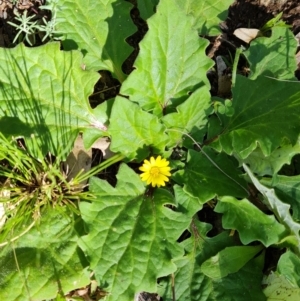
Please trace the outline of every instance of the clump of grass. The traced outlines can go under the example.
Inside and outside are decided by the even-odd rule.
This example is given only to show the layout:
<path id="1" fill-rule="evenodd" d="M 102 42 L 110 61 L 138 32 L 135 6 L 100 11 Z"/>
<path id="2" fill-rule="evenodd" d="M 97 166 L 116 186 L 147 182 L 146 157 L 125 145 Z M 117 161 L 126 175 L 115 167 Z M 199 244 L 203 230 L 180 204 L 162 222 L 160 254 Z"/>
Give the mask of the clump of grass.
<path id="1" fill-rule="evenodd" d="M 2 219 L 1 242 L 10 233 L 15 229 L 27 224 L 31 226 L 38 221 L 43 211 L 51 208 L 58 209 L 63 206 L 68 206 L 74 213 L 79 214 L 77 202 L 83 192 L 79 182 L 75 179 L 71 182 L 67 182 L 66 176 L 61 169 L 59 160 L 55 160 L 51 163 L 51 155 L 47 156 L 42 160 L 38 160 L 32 157 L 20 143 L 16 139 L 7 140 L 0 132 L 0 200 L 4 213 L 0 219 L 0 223 Z"/>
<path id="2" fill-rule="evenodd" d="M 32 228 L 39 220 L 45 210 L 60 210 L 66 206 L 75 214 L 80 215 L 78 205 L 80 199 L 92 199 L 93 197 L 88 191 L 84 191 L 85 185 L 81 184 L 86 180 L 112 164 L 123 159 L 122 155 L 116 155 L 98 166 L 85 173 L 81 172 L 74 178 L 67 182 L 67 174 L 62 170 L 59 156 L 55 158 L 49 154 L 42 160 L 38 160 L 31 156 L 23 145 L 18 140 L 14 139 L 9 140 L 0 133 L 0 205 L 5 213 L 0 218 L 0 247 L 16 239 L 24 234 Z M 40 158 L 44 156 L 39 154 Z"/>

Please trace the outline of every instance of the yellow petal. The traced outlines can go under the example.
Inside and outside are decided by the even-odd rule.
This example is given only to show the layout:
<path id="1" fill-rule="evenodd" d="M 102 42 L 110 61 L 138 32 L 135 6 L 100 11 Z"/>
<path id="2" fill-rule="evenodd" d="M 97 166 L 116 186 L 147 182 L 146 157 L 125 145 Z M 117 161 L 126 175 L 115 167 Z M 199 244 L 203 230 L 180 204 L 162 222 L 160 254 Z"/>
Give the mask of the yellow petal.
<path id="1" fill-rule="evenodd" d="M 138 169 L 143 172 L 140 176 L 142 180 L 143 181 L 147 182 L 147 185 L 151 184 L 154 187 L 166 186 L 165 182 L 168 182 L 171 175 L 170 171 L 171 169 L 169 166 L 169 161 L 167 161 L 164 157 L 163 159 L 160 155 L 155 158 L 152 156 L 149 161 L 145 159 L 143 165 Z M 152 168 L 156 168 L 157 172 L 153 172 L 151 173 Z"/>
<path id="2" fill-rule="evenodd" d="M 158 187 L 163 186 L 165 186 L 165 182 L 161 180 L 158 180 L 156 183 Z"/>
<path id="3" fill-rule="evenodd" d="M 147 181 L 150 175 L 148 174 L 150 173 L 143 173 L 141 174 L 140 175 L 140 176 L 142 180 L 143 181 Z"/>
<path id="4" fill-rule="evenodd" d="M 147 172 L 151 169 L 147 166 L 143 165 L 144 166 L 139 167 L 139 171 L 140 170 L 144 172 Z"/>
<path id="5" fill-rule="evenodd" d="M 151 166 L 151 163 L 149 161 L 145 159 L 143 165 L 144 166 Z"/>
<path id="6" fill-rule="evenodd" d="M 160 161 L 160 165 L 158 166 L 163 167 L 164 167 L 169 165 L 169 161 L 165 160 L 167 159 L 163 159 Z"/>
<path id="7" fill-rule="evenodd" d="M 169 180 L 169 178 L 163 175 L 162 176 L 161 174 L 159 179 L 161 179 L 163 181 L 168 182 Z"/>
<path id="8" fill-rule="evenodd" d="M 147 185 L 152 184 L 153 183 L 151 178 L 150 176 L 147 180 Z"/>
<path id="9" fill-rule="evenodd" d="M 160 168 L 160 173 L 170 176 L 171 175 L 169 171 L 170 171 L 170 167 L 160 167 L 159 170 Z"/>

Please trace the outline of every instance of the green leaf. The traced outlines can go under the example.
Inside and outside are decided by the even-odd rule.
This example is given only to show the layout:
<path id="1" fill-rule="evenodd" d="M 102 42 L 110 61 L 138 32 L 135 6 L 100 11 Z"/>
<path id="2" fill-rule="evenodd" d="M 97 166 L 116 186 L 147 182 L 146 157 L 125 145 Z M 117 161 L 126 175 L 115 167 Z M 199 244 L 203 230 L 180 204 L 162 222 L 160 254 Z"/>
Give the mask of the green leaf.
<path id="1" fill-rule="evenodd" d="M 229 236 L 229 232 L 224 232 L 212 238 L 205 237 L 206 232 L 210 230 L 211 226 L 194 220 L 190 228 L 191 237 L 185 240 L 180 244 L 185 248 L 186 254 L 184 258 L 176 259 L 177 270 L 175 273 L 175 292 L 176 300 L 207 301 L 223 300 L 226 301 L 234 301 L 255 300 L 264 301 L 265 298 L 261 290 L 261 283 L 263 263 L 262 255 L 248 263 L 236 273 L 231 274 L 226 277 L 219 279 L 213 279 L 206 276 L 201 269 L 201 265 L 207 260 L 225 248 L 236 245 L 233 237 Z M 172 282 L 170 277 L 160 280 L 160 289 L 159 293 L 163 298 L 164 301 L 172 301 Z"/>
<path id="2" fill-rule="evenodd" d="M 0 253 L 0 299 L 8 301 L 41 300 L 54 298 L 58 293 L 65 294 L 73 290 L 87 285 L 90 281 L 89 276 L 89 272 L 83 264 L 85 260 L 83 255 L 77 244 L 78 237 L 75 233 L 73 226 L 74 221 L 69 218 L 70 212 L 59 213 L 49 209 L 46 215 L 43 215 L 38 226 L 32 228 L 15 242 L 2 249 Z"/>
<path id="3" fill-rule="evenodd" d="M 266 32 L 270 30 L 275 27 L 279 27 L 290 28 L 291 26 L 287 24 L 282 20 L 281 20 L 283 12 L 278 13 L 275 17 L 271 19 L 266 23 L 265 24 L 260 30 L 265 33 Z"/>
<path id="4" fill-rule="evenodd" d="M 279 273 L 271 273 L 268 277 L 264 279 L 263 284 L 268 286 L 263 291 L 266 296 L 268 301 L 298 301 L 300 297 L 300 291 L 299 287 L 295 287 L 282 275 L 277 274 Z"/>
<path id="5" fill-rule="evenodd" d="M 233 0 L 216 0 L 218 1 L 204 0 L 201 1 L 197 0 L 191 0 L 189 1 L 179 1 L 179 5 L 183 8 L 187 15 L 192 15 L 192 23 L 194 28 L 197 28 L 199 35 L 206 35 L 215 36 L 220 34 L 221 32 L 219 25 L 220 22 L 226 20 L 229 6 L 233 3 Z"/>
<path id="6" fill-rule="evenodd" d="M 177 271 L 175 273 L 175 291 L 177 300 L 200 300 L 202 294 L 206 296 L 212 293 L 211 280 L 203 274 L 200 268 L 201 264 L 207 259 L 214 255 L 227 246 L 234 245 L 234 239 L 225 232 L 213 238 L 206 237 L 206 233 L 212 228 L 210 224 L 202 223 L 195 219 L 190 226 L 191 237 L 183 241 L 181 245 L 185 250 L 186 254 L 184 258 L 179 258 L 174 261 L 177 267 Z M 164 300 L 172 300 L 172 294 L 171 281 L 168 279 L 163 279 L 165 280 L 160 282 L 160 294 L 162 295 Z"/>
<path id="7" fill-rule="evenodd" d="M 244 245 L 257 240 L 261 242 L 267 247 L 271 245 L 279 242 L 282 236 L 285 231 L 285 227 L 276 221 L 275 217 L 272 215 L 266 215 L 246 199 L 238 200 L 232 197 L 222 197 L 214 210 L 219 213 L 223 213 L 222 222 L 222 226 L 226 229 L 233 229 L 238 231 L 241 240 Z"/>
<path id="8" fill-rule="evenodd" d="M 277 272 L 282 275 L 294 286 L 299 288 L 300 286 L 300 263 L 299 256 L 298 256 L 289 250 L 286 253 L 282 254 L 278 262 L 277 268 Z"/>
<path id="9" fill-rule="evenodd" d="M 266 186 L 274 188 L 276 193 L 280 198 L 283 201 L 291 205 L 292 210 L 293 214 L 293 218 L 297 220 L 298 221 L 300 221 L 300 189 L 299 185 L 300 181 L 300 176 L 286 176 L 277 175 L 273 178 L 274 179 L 266 178 L 261 179 L 261 183 Z"/>
<path id="10" fill-rule="evenodd" d="M 137 0 L 138 7 L 140 15 L 144 20 L 146 20 L 154 14 L 155 8 L 156 6 L 159 2 L 159 0 Z"/>
<path id="11" fill-rule="evenodd" d="M 44 156 L 49 151 L 56 155 L 67 156 L 79 131 L 84 131 L 88 136 L 90 131 L 97 131 L 98 137 L 103 136 L 103 130 L 107 129 L 104 124 L 107 118 L 104 114 L 91 109 L 88 99 L 99 76 L 96 72 L 85 71 L 81 69 L 82 54 L 77 51 L 64 52 L 60 50 L 60 43 L 50 43 L 36 48 L 27 48 L 22 44 L 10 49 L 0 48 L 0 109 L 0 124 L 1 132 L 7 136 L 23 136 L 26 140 L 27 147 L 34 149 L 36 144 Z M 29 139 L 34 135 L 35 139 Z"/>
<path id="12" fill-rule="evenodd" d="M 167 131 L 171 140 L 171 145 L 173 146 L 177 145 L 182 138 L 189 139 L 188 137 L 184 137 L 184 133 L 187 133 L 191 136 L 197 135 L 199 131 L 205 128 L 208 121 L 208 116 L 212 111 L 210 99 L 210 94 L 207 86 L 203 86 L 195 91 L 184 103 L 180 105 L 176 108 L 177 112 L 168 114 L 162 118 L 162 122 L 164 123 L 167 128 Z"/>
<path id="13" fill-rule="evenodd" d="M 217 279 L 225 277 L 230 274 L 238 272 L 241 268 L 259 252 L 264 248 L 260 245 L 256 246 L 237 246 L 227 247 L 219 252 L 218 254 L 210 258 L 204 262 L 201 266 L 201 271 L 207 276 L 214 279 Z"/>
<path id="14" fill-rule="evenodd" d="M 134 33 L 136 29 L 130 17 L 131 4 L 125 1 L 111 0 L 88 1 L 84 0 L 59 0 L 59 8 L 57 12 L 57 24 L 56 29 L 61 32 L 64 38 L 62 43 L 65 50 L 80 49 L 85 56 L 83 62 L 88 70 L 109 70 L 121 83 L 126 77 L 122 70 L 122 65 L 125 60 L 133 50 L 125 41 L 126 38 Z"/>
<path id="15" fill-rule="evenodd" d="M 134 158 L 139 161 L 148 156 L 150 152 L 150 148 L 156 153 L 163 153 L 168 137 L 164 132 L 165 128 L 159 121 L 157 117 L 142 110 L 138 105 L 131 102 L 124 98 L 117 96 L 114 103 L 110 120 L 109 132 L 112 137 L 111 150 L 115 152 L 120 152 L 128 158 Z"/>
<path id="16" fill-rule="evenodd" d="M 191 220 L 182 214 L 170 209 L 167 205 L 176 206 L 170 193 L 162 189 L 155 190 L 153 194 L 148 196 L 145 193 L 145 188 L 139 176 L 123 163 L 117 176 L 118 182 L 115 189 L 104 181 L 94 178 L 90 182 L 90 189 L 97 197 L 92 203 L 86 202 L 81 202 L 80 207 L 83 219 L 86 223 L 88 228 L 88 235 L 82 237 L 80 245 L 90 259 L 91 268 L 95 271 L 95 276 L 99 283 L 106 284 L 105 290 L 110 292 L 106 300 L 114 300 L 123 301 L 133 300 L 134 294 L 141 291 L 156 292 L 157 288 L 156 278 L 172 274 L 177 269 L 172 260 L 183 255 L 183 251 L 176 242 L 179 237 Z"/>
<path id="17" fill-rule="evenodd" d="M 290 241 L 295 252 L 299 255 L 300 253 L 300 224 L 295 222 L 292 218 L 290 212 L 290 205 L 282 202 L 276 195 L 274 189 L 270 189 L 261 184 L 258 180 L 252 173 L 250 169 L 244 164 L 243 165 L 244 169 L 250 177 L 252 181 L 256 188 L 260 191 L 264 198 L 266 203 L 271 211 L 272 210 L 278 221 L 283 224 L 289 233 L 291 233 L 291 237 L 292 241 Z"/>
<path id="18" fill-rule="evenodd" d="M 251 45 L 248 50 L 244 52 L 244 54 L 249 62 L 251 71 L 249 78 L 254 80 L 261 75 L 268 76 L 280 79 L 295 79 L 294 72 L 297 68 L 297 65 L 295 55 L 295 50 L 297 47 L 297 42 L 291 30 L 287 28 L 277 27 L 272 29 L 272 33 L 271 37 L 260 37 L 251 42 Z"/>
<path id="19" fill-rule="evenodd" d="M 197 31 L 191 28 L 191 18 L 186 15 L 176 0 L 164 0 L 159 3 L 156 14 L 147 20 L 149 30 L 140 44 L 140 49 L 139 54 L 134 64 L 136 69 L 131 73 L 122 86 L 120 93 L 123 95 L 128 95 L 130 100 L 139 103 L 142 108 L 148 111 L 153 110 L 154 114 L 161 116 L 168 109 L 173 108 L 186 100 L 191 92 L 204 85 L 210 86 L 205 73 L 212 67 L 213 63 L 205 54 L 205 50 L 209 42 L 198 37 Z"/>
<path id="20" fill-rule="evenodd" d="M 192 221 L 192 219 L 197 212 L 201 210 L 203 206 L 199 203 L 198 199 L 184 192 L 183 188 L 178 185 L 174 185 L 173 187 L 176 201 L 177 203 L 177 211 L 182 213 L 186 215 L 185 216 L 190 218 Z"/>
<path id="21" fill-rule="evenodd" d="M 245 266 L 236 273 L 228 275 L 227 277 L 219 279 L 213 282 L 214 286 L 214 291 L 213 298 L 210 299 L 210 301 L 218 300 L 227 301 L 242 301 L 249 300 L 262 301 L 266 301 L 266 298 L 262 291 L 261 283 L 263 276 L 262 270 L 264 266 L 264 252 L 262 254 L 249 261 Z"/>
<path id="22" fill-rule="evenodd" d="M 288 140 L 290 144 L 295 144 L 298 138 L 300 127 L 300 94 L 298 82 L 293 82 L 281 81 L 264 77 L 260 77 L 255 80 L 250 80 L 244 77 L 238 75 L 236 84 L 233 90 L 233 105 L 234 113 L 230 118 L 224 115 L 220 115 L 223 121 L 223 126 L 225 129 L 219 137 L 218 143 L 222 146 L 224 151 L 230 154 L 234 152 L 239 154 L 242 159 L 246 158 L 259 145 L 264 155 L 268 156 L 278 147 Z"/>
<path id="23" fill-rule="evenodd" d="M 288 144 L 274 150 L 269 156 L 265 156 L 262 152 L 260 148 L 256 148 L 247 158 L 243 159 L 239 158 L 240 163 L 244 163 L 249 165 L 252 171 L 259 176 L 269 175 L 273 175 L 277 173 L 285 164 L 290 164 L 292 159 L 295 155 L 300 153 L 300 141 L 299 138 L 295 145 Z"/>
<path id="24" fill-rule="evenodd" d="M 217 154 L 209 148 L 205 147 L 202 152 L 197 152 L 189 149 L 187 162 L 185 169 L 177 172 L 173 176 L 174 180 L 184 185 L 184 191 L 189 194 L 199 199 L 200 203 L 204 203 L 211 199 L 216 195 L 220 196 L 227 195 L 235 195 L 238 197 L 244 197 L 247 193 L 245 182 L 238 176 L 242 173 L 237 168 L 235 160 L 223 153 Z M 206 157 L 203 153 L 204 151 L 207 156 Z"/>
<path id="25" fill-rule="evenodd" d="M 213 115 L 209 116 L 207 134 L 207 140 L 211 140 L 213 141 L 219 134 L 219 133 L 223 131 L 223 129 L 221 121 L 216 114 L 211 114 Z M 218 149 L 218 151 L 221 152 L 221 148 Z M 220 145 L 213 145 L 215 147 Z"/>

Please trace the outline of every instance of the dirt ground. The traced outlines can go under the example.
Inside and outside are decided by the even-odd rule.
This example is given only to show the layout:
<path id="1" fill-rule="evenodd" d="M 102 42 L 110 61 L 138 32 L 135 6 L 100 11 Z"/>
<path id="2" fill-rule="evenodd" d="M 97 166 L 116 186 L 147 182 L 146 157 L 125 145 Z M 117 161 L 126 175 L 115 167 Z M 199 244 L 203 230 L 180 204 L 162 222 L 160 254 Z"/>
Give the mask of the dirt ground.
<path id="1" fill-rule="evenodd" d="M 275 0 L 271 1 L 253 0 L 237 0 L 230 8 L 228 17 L 226 21 L 229 31 L 233 32 L 236 28 L 240 27 L 259 28 L 264 25 L 267 21 L 279 13 L 283 11 L 283 15 L 282 19 L 288 24 L 292 26 L 292 30 L 295 35 L 300 31 L 300 4 L 298 0 L 293 0 L 281 1 Z"/>

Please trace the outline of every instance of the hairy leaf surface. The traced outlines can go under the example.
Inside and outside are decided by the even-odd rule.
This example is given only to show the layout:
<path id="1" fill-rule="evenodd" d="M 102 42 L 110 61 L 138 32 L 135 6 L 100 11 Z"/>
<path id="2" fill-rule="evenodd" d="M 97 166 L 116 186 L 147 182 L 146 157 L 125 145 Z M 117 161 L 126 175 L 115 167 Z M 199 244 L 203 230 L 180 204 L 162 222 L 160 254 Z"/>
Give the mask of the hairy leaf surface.
<path id="1" fill-rule="evenodd" d="M 85 261 L 83 254 L 77 245 L 78 238 L 74 230 L 73 225 L 74 221 L 69 218 L 70 212 L 62 214 L 58 212 L 48 210 L 47 215 L 44 215 L 40 221 L 40 225 L 36 225 L 14 243 L 10 243 L 4 248 L 0 250 L 0 299 L 8 301 L 41 300 L 55 298 L 58 293 L 65 294 L 72 290 L 88 285 L 90 281 L 89 272 L 83 264 Z"/>
<path id="2" fill-rule="evenodd" d="M 91 203 L 82 201 L 80 207 L 82 216 L 88 227 L 88 235 L 82 237 L 80 245 L 91 260 L 91 267 L 95 272 L 96 279 L 101 283 L 107 283 L 107 290 L 110 294 L 106 299 L 110 301 L 115 300 L 122 301 L 132 300 L 135 293 L 142 291 L 156 292 L 156 279 L 174 272 L 176 268 L 172 260 L 183 255 L 183 251 L 176 242 L 179 237 L 190 222 L 189 218 L 166 207 L 166 205 L 176 206 L 170 193 L 163 189 L 158 189 L 148 195 L 140 178 L 133 170 L 123 163 L 117 176 L 118 182 L 115 189 L 105 181 L 93 178 L 90 183 L 90 189 L 98 197 Z"/>

